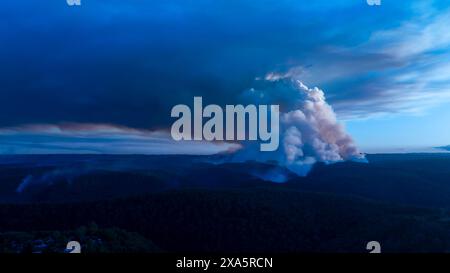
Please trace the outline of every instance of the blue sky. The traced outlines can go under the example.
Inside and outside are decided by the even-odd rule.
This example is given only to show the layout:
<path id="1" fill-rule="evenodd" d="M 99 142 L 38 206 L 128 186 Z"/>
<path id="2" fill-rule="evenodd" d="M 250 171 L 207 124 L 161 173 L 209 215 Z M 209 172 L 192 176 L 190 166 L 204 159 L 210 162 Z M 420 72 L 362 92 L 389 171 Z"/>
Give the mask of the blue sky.
<path id="1" fill-rule="evenodd" d="M 0 153 L 93 152 L 100 153 L 157 152 L 150 143 L 145 150 L 135 139 L 136 135 L 164 132 L 171 125 L 170 110 L 173 105 L 181 103 L 191 104 L 193 95 L 203 96 L 205 103 L 236 104 L 241 93 L 252 86 L 254 79 L 273 72 L 291 74 L 309 86 L 317 86 L 324 90 L 327 100 L 363 151 L 410 149 L 450 144 L 450 5 L 449 1 L 397 0 L 383 0 L 380 7 L 367 6 L 365 0 L 271 1 L 266 0 L 164 1 L 82 0 L 82 7 L 69 7 L 64 0 L 19 1 L 7 0 L 2 2 L 0 15 Z M 200 148 L 174 146 L 170 142 L 161 150 L 177 152 Z M 116 128 L 115 133 L 98 138 L 106 129 Z M 218 148 L 211 144 L 204 149 L 231 149 L 223 145 Z M 121 142 L 113 145 L 107 145 L 118 138 L 122 138 Z"/>

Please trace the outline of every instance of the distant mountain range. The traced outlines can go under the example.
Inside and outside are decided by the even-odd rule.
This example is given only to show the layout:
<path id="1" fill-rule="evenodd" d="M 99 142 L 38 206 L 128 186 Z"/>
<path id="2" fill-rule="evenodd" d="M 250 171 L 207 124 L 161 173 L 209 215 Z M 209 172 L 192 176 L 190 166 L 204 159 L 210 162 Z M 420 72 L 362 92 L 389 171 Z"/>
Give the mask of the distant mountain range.
<path id="1" fill-rule="evenodd" d="M 12 156 L 0 156 L 0 203 L 58 203 L 95 201 L 136 196 L 149 193 L 155 193 L 173 190 L 196 189 L 216 190 L 221 189 L 249 189 L 262 187 L 320 192 L 343 195 L 352 195 L 370 199 L 398 204 L 426 207 L 450 207 L 450 153 L 436 154 L 402 154 L 368 155 L 369 164 L 353 162 L 344 162 L 333 164 L 316 164 L 307 177 L 300 177 L 274 163 L 263 163 L 252 161 L 241 163 L 217 163 L 217 159 L 206 156 L 108 156 L 84 155 Z M 282 177 L 285 183 L 273 183 L 274 178 Z"/>
<path id="2" fill-rule="evenodd" d="M 437 147 L 435 148 L 442 150 L 450 151 L 450 145 L 446 145 L 448 146 L 443 146 Z"/>

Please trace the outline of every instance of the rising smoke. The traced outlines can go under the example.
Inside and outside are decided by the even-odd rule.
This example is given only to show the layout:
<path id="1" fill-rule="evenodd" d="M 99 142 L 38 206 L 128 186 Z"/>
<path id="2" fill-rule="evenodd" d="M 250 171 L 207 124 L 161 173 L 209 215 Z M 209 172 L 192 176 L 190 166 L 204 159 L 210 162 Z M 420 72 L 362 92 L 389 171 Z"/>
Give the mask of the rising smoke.
<path id="1" fill-rule="evenodd" d="M 76 178 L 82 175 L 90 172 L 90 170 L 81 168 L 64 168 L 60 169 L 57 169 L 49 171 L 41 175 L 27 175 L 18 186 L 15 191 L 20 194 L 24 192 L 30 188 L 38 186 L 44 187 L 52 185 L 56 182 L 59 181 L 65 182 L 70 184 Z"/>
<path id="2" fill-rule="evenodd" d="M 256 80 L 254 87 L 244 92 L 243 99 L 247 102 L 258 104 L 280 104 L 280 133 L 281 145 L 277 152 L 269 153 L 259 152 L 253 144 L 248 144 L 234 156 L 233 160 L 254 160 L 263 161 L 274 160 L 299 175 L 306 175 L 315 162 L 333 163 L 348 160 L 365 162 L 365 157 L 358 150 L 350 135 L 345 130 L 343 125 L 339 123 L 332 107 L 326 102 L 324 92 L 318 88 L 309 88 L 300 81 L 291 77 L 271 73 L 263 79 Z"/>

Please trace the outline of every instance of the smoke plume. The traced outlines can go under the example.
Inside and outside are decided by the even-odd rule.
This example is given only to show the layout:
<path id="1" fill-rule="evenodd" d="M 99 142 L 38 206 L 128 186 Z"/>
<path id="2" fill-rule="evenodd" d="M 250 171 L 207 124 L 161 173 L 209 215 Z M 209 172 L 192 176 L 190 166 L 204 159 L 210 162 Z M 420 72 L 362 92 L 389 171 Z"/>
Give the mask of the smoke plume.
<path id="1" fill-rule="evenodd" d="M 16 192 L 20 194 L 24 192 L 30 188 L 38 186 L 45 187 L 53 185 L 56 181 L 62 181 L 70 184 L 76 178 L 91 171 L 87 169 L 75 168 L 64 168 L 62 169 L 57 169 L 49 171 L 41 175 L 27 175 L 17 187 Z"/>
<path id="2" fill-rule="evenodd" d="M 257 80 L 254 87 L 244 92 L 243 97 L 245 101 L 257 104 L 280 104 L 280 148 L 275 153 L 259 152 L 253 144 L 246 145 L 242 150 L 237 153 L 234 159 L 239 160 L 257 159 L 261 161 L 274 160 L 299 175 L 306 175 L 315 162 L 333 163 L 346 160 L 365 161 L 364 155 L 360 153 L 352 139 L 339 122 L 333 109 L 326 101 L 324 92 L 317 87 L 309 88 L 300 81 L 290 77 L 278 76 L 272 73 L 264 79 Z"/>

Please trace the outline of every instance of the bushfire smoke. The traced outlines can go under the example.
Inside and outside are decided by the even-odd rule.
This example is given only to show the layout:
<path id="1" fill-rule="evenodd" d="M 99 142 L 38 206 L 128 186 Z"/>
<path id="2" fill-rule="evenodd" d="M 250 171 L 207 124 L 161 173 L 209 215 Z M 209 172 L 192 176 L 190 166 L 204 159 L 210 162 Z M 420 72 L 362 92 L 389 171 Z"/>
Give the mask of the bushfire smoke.
<path id="1" fill-rule="evenodd" d="M 281 145 L 277 152 L 269 153 L 262 153 L 256 150 L 252 144 L 247 145 L 235 155 L 234 160 L 257 160 L 262 161 L 275 160 L 292 171 L 300 175 L 305 175 L 316 162 L 332 163 L 346 160 L 365 161 L 364 155 L 359 152 L 351 137 L 339 122 L 333 109 L 326 101 L 324 92 L 317 87 L 309 88 L 300 81 L 291 77 L 286 77 L 273 74 L 269 74 L 265 79 L 260 79 L 255 82 L 255 87 L 248 90 L 243 94 L 244 100 L 251 101 L 257 104 L 280 104 L 280 131 Z"/>

